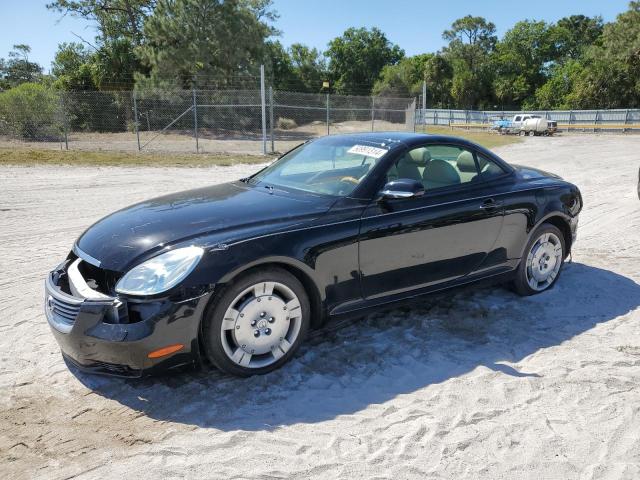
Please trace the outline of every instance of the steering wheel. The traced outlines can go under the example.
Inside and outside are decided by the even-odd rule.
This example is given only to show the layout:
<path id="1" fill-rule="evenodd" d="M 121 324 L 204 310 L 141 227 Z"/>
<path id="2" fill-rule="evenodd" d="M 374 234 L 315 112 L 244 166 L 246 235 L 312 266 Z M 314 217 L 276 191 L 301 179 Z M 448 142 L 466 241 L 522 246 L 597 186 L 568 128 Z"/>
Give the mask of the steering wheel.
<path id="1" fill-rule="evenodd" d="M 347 176 L 340 178 L 339 182 L 351 183 L 355 185 L 356 185 L 360 182 L 359 181 L 357 178 L 350 176 Z"/>

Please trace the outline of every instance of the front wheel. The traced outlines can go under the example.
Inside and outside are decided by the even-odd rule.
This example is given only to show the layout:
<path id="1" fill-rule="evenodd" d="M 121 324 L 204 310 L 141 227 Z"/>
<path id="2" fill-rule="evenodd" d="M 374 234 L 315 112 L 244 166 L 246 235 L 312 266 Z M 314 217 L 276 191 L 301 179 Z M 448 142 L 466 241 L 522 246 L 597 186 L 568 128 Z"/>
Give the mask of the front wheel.
<path id="1" fill-rule="evenodd" d="M 222 291 L 214 306 L 204 320 L 203 329 L 203 341 L 207 357 L 219 369 L 234 375 L 245 376 L 267 373 L 278 368 L 292 356 L 302 342 L 308 330 L 310 322 L 310 310 L 308 298 L 303 286 L 298 279 L 287 271 L 277 268 L 267 268 L 241 276 Z"/>
<path id="2" fill-rule="evenodd" d="M 545 223 L 536 229 L 526 247 L 523 257 L 517 269 L 514 284 L 516 290 L 520 295 L 527 296 L 540 293 L 552 287 L 558 279 L 565 257 L 565 244 L 562 232 L 553 225 Z"/>

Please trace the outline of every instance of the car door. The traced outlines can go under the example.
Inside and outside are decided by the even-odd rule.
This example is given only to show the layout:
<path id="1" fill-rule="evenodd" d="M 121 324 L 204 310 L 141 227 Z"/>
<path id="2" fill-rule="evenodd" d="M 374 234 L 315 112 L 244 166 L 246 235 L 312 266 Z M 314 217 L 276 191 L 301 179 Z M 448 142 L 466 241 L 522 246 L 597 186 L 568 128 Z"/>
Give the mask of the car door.
<path id="1" fill-rule="evenodd" d="M 359 239 L 359 259 L 363 296 L 368 299 L 404 293 L 457 279 L 472 272 L 484 261 L 500 234 L 503 218 L 500 200 L 492 197 L 486 182 L 482 181 L 475 154 L 472 150 L 458 144 L 426 144 L 410 150 L 390 166 L 387 175 L 392 179 L 409 175 L 425 184 L 425 195 L 406 199 L 382 199 L 379 195 L 368 205 L 363 214 Z"/>

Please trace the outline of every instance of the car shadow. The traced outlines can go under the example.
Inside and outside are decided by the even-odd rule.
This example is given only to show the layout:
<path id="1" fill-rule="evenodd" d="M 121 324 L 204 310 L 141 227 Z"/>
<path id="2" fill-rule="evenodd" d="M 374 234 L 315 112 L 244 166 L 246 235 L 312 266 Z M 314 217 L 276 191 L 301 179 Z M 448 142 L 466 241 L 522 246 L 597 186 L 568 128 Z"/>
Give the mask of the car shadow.
<path id="1" fill-rule="evenodd" d="M 338 325 L 329 325 L 309 339 L 295 358 L 281 369 L 267 375 L 243 379 L 226 376 L 212 369 L 138 380 L 125 380 L 92 375 L 73 370 L 78 379 L 97 394 L 114 400 L 154 419 L 225 430 L 270 430 L 284 425 L 321 422 L 342 415 L 354 414 L 372 404 L 381 404 L 397 396 L 450 380 L 479 368 L 487 368 L 523 382 L 535 381 L 539 374 L 534 371 L 524 371 L 516 363 L 543 349 L 558 345 L 605 322 L 609 322 L 634 310 L 640 305 L 640 285 L 628 278 L 604 269 L 574 263 L 566 265 L 558 282 L 552 290 L 532 297 L 522 298 L 503 288 L 468 289 Z"/>

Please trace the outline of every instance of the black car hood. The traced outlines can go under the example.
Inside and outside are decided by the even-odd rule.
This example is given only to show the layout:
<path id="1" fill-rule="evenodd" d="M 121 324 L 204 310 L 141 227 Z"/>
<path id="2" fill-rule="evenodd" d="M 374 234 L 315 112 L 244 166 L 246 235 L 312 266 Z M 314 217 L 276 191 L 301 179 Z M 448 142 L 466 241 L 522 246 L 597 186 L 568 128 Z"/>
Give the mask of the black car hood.
<path id="1" fill-rule="evenodd" d="M 218 238 L 221 243 L 237 239 L 244 235 L 257 235 L 304 225 L 312 221 L 331 207 L 334 198 L 314 195 L 271 190 L 258 186 L 249 186 L 240 181 L 171 194 L 142 202 L 109 215 L 88 228 L 76 242 L 79 249 L 100 262 L 102 268 L 122 272 L 134 265 L 141 258 L 168 245 L 193 240 L 193 244 L 198 244 L 197 238 L 203 236 Z"/>

